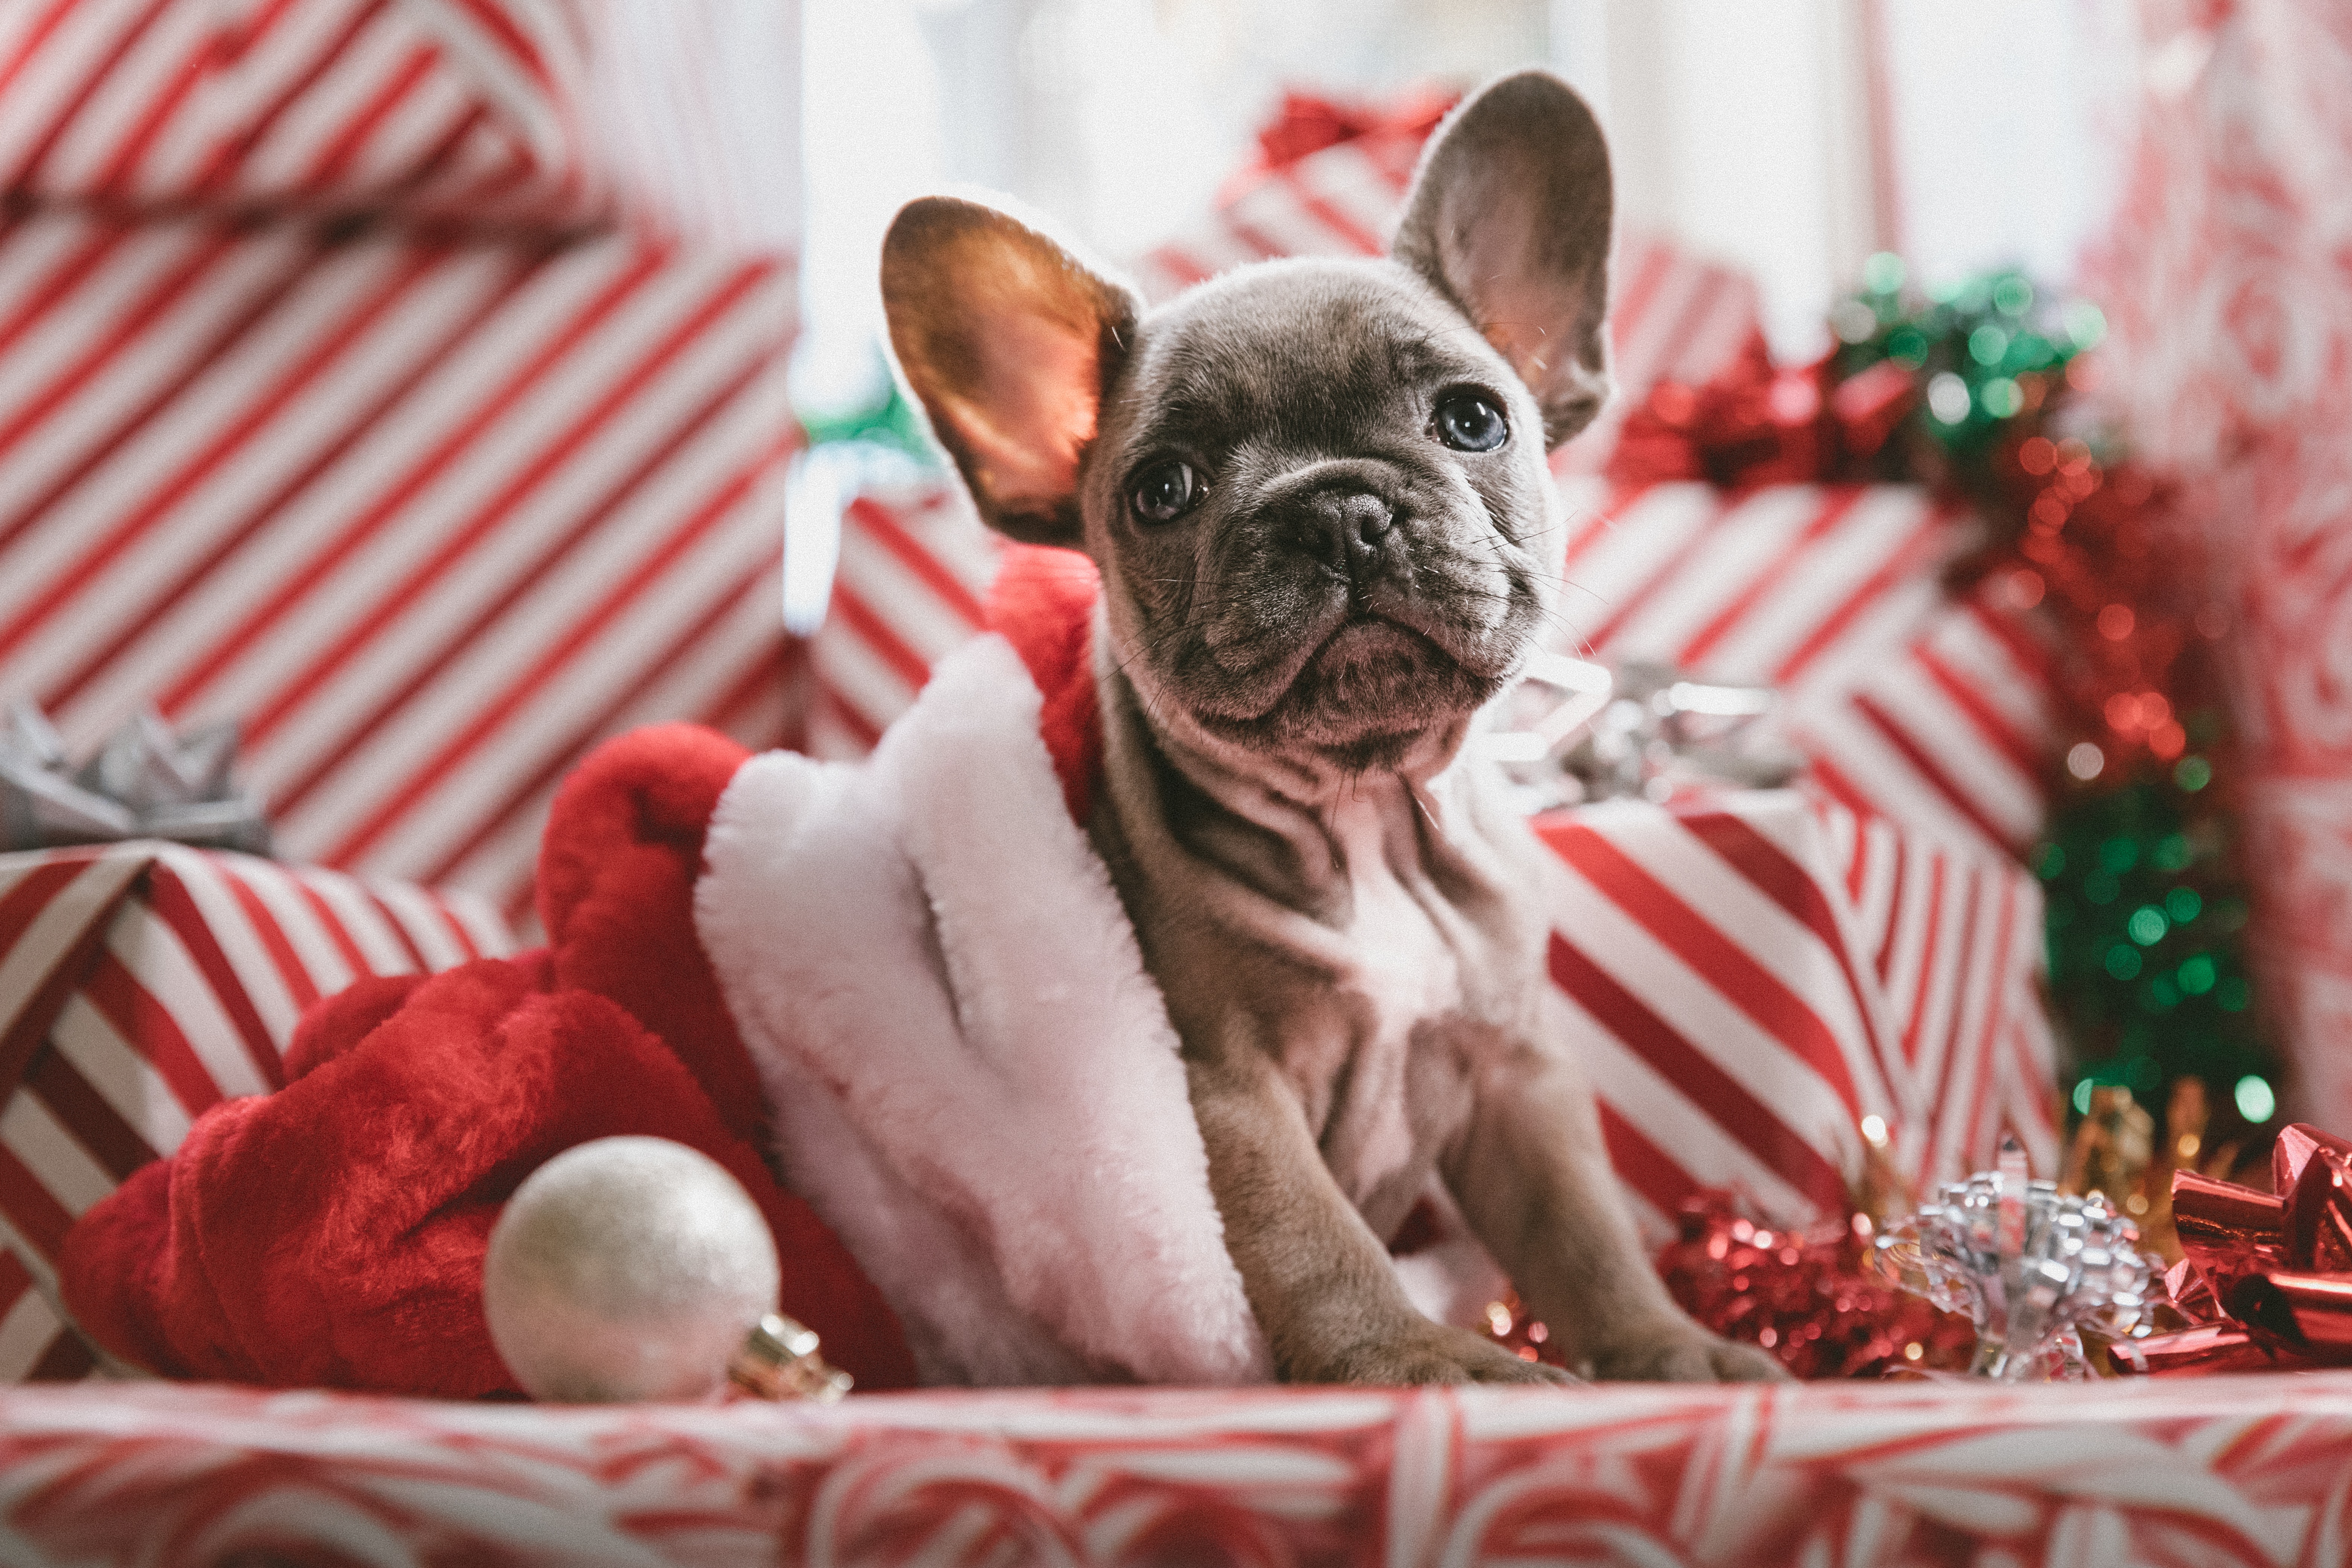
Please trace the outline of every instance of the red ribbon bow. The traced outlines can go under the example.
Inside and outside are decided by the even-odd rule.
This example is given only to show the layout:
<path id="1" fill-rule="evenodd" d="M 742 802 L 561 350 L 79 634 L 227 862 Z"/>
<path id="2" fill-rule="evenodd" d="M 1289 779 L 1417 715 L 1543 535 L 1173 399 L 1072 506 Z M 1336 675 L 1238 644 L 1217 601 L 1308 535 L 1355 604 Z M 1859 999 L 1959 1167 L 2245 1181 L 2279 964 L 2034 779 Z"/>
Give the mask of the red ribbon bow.
<path id="1" fill-rule="evenodd" d="M 1757 352 L 1743 356 L 1717 379 L 1700 387 L 1668 381 L 1654 386 L 1644 402 L 1628 414 L 1608 467 L 1611 479 L 1622 483 L 1703 479 L 1725 486 L 1815 481 L 1857 477 L 1917 404 L 1917 379 L 1897 363 L 1884 361 L 1843 381 L 1834 381 L 1828 357 L 1801 369 L 1778 370 Z"/>
<path id="2" fill-rule="evenodd" d="M 2273 1151 L 2273 1194 L 2179 1170 L 2173 1174 L 2174 1226 L 2187 1258 L 2166 1276 L 2175 1303 L 2195 1324 L 2186 1330 L 2114 1346 L 2111 1356 L 2120 1370 L 2154 1375 L 2240 1370 L 2284 1370 L 2352 1364 L 2352 1144 L 2304 1123 L 2283 1130 Z"/>

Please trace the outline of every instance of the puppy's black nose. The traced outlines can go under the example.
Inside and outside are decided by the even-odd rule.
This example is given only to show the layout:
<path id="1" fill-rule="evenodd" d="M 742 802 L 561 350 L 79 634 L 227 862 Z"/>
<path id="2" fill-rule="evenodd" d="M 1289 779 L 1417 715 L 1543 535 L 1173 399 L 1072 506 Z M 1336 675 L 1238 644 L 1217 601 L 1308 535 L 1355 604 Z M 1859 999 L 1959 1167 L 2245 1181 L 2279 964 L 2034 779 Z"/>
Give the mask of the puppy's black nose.
<path id="1" fill-rule="evenodd" d="M 1389 502 L 1379 495 L 1361 489 L 1333 489 L 1316 492 L 1303 502 L 1304 543 L 1311 552 L 1358 584 L 1370 581 L 1381 568 L 1387 540 L 1395 523 L 1395 513 Z"/>

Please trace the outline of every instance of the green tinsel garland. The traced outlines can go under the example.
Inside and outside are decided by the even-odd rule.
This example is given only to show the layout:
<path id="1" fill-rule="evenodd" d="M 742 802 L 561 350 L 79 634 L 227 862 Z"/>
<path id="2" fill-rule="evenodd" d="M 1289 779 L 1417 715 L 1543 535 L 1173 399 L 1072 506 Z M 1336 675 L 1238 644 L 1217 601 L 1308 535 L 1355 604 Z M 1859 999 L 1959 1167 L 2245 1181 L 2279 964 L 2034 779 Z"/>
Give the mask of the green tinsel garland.
<path id="1" fill-rule="evenodd" d="M 2201 597 L 2204 574 L 2191 537 L 2167 516 L 2163 497 L 2093 432 L 2068 440 L 2064 416 L 2105 323 L 2088 301 L 2056 308 L 2020 272 L 1995 272 L 1918 297 L 1906 294 L 1900 260 L 1881 255 L 1865 268 L 1864 288 L 1832 312 L 1834 381 L 1893 361 L 1916 378 L 1920 404 L 1880 460 L 1888 477 L 1920 477 L 1964 492 L 1990 523 L 1992 539 L 1965 571 L 2057 622 L 2059 678 L 2076 731 L 2044 838 L 2028 856 L 2045 889 L 2050 999 L 2069 1051 L 2062 1070 L 2071 1110 L 2084 1112 L 2094 1085 L 2124 1085 L 2160 1114 L 2184 1078 L 2207 1085 L 2216 1119 L 2201 1142 L 2209 1151 L 2243 1142 L 2276 1114 L 2276 1058 L 2262 1036 L 2245 952 L 2248 904 L 2235 824 L 2238 799 L 2213 644 L 2227 626 L 2220 607 Z"/>

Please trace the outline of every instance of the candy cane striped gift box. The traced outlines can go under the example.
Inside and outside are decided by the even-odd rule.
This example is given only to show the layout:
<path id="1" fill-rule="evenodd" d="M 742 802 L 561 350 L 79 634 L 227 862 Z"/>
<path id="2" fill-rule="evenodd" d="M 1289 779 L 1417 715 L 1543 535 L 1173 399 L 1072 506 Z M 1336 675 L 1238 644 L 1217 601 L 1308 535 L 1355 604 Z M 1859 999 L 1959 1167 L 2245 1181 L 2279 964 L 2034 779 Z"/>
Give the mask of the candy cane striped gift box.
<path id="1" fill-rule="evenodd" d="M 1864 1171 L 1864 1120 L 1883 1123 L 1892 1168 L 1914 1187 L 1989 1166 L 2005 1129 L 2020 1133 L 2038 1171 L 2055 1172 L 2052 1040 L 2032 991 L 2040 957 L 2040 890 L 2016 865 L 1930 842 L 1789 791 L 1738 792 L 1666 805 L 1625 800 L 1546 815 L 1536 826 L 1559 861 L 1547 868 L 1550 969 L 1570 1038 L 1592 1076 L 1611 1153 L 1653 1238 L 1664 1239 L 1682 1202 L 1705 1188 L 1733 1188 L 1768 1222 L 1786 1226 L 1841 1215 Z"/>
<path id="2" fill-rule="evenodd" d="M 762 746 L 784 734 L 793 660 L 774 605 L 783 471 L 796 441 L 782 375 L 795 321 L 793 271 L 784 261 L 624 237 L 481 245 L 197 217 L 141 223 L 38 211 L 0 221 L 0 694 L 38 701 L 79 751 L 151 702 L 181 726 L 232 717 L 245 725 L 244 776 L 263 798 L 289 857 L 404 880 L 472 887 L 524 917 L 544 804 L 569 763 L 601 736 L 651 720 L 701 719 Z"/>
<path id="3" fill-rule="evenodd" d="M 514 941 L 495 910 L 481 899 L 148 841 L 0 858 L 0 1084 L 10 1086 L 0 1106 L 0 1381 L 79 1376 L 93 1363 L 52 1307 L 53 1258 L 70 1222 L 141 1165 L 177 1147 L 195 1116 L 220 1100 L 279 1088 L 282 1056 L 301 1010 L 361 976 L 436 971 L 512 951 Z"/>
<path id="4" fill-rule="evenodd" d="M 122 206 L 380 214 L 458 225 L 570 228 L 616 220 L 728 246 L 764 246 L 796 232 L 797 12 L 790 2 L 603 5 L 602 0 L 13 0 L 0 7 L 0 189 L 38 201 Z"/>
<path id="5" fill-rule="evenodd" d="M 1883 989 L 1886 1023 L 1898 1042 L 1917 1116 L 1896 1152 L 1898 1170 L 1919 1189 L 1992 1166 L 2004 1132 L 2018 1134 L 2037 1173 L 2055 1176 L 2059 1167 L 2054 1037 L 2041 998 L 2043 981 L 2042 902 L 2039 885 L 2009 857 L 1958 848 L 1932 836 L 1903 831 L 1891 822 L 1822 804 L 1816 808 L 1828 841 L 1828 865 L 1842 888 L 1855 950 Z"/>
<path id="6" fill-rule="evenodd" d="M 562 0 L 21 0 L 0 9 L 0 185 L 40 199 L 354 208 L 397 205 L 404 213 L 508 222 L 572 223 L 601 214 L 611 197 L 581 113 L 590 85 L 586 12 Z"/>
<path id="7" fill-rule="evenodd" d="M 869 752 L 887 725 L 912 704 L 936 661 L 984 627 L 983 600 L 998 563 L 996 536 L 983 526 L 959 482 L 940 479 L 869 493 L 850 503 L 841 520 L 839 553 L 826 619 L 807 643 L 812 694 L 806 726 L 809 749 L 817 755 L 851 759 Z"/>
<path id="8" fill-rule="evenodd" d="M 1444 1567 L 1533 1563 L 1718 1568 L 2330 1568 L 2352 1531 L 2352 1372 L 2053 1384 L 1903 1382 L 1785 1387 L 1612 1384 L 1540 1392 L 1481 1388 L 1013 1391 L 903 1395 L 834 1405 L 510 1406 L 190 1386 L 0 1392 L 0 1528 L 26 1562 L 327 1562 L 434 1563 L 966 1564 L 1191 1563 Z"/>
<path id="9" fill-rule="evenodd" d="M 1780 687 L 1790 734 L 1810 759 L 1815 783 L 1855 809 L 1960 843 L 2014 853 L 2039 834 L 2046 806 L 2042 780 L 2055 745 L 2056 710 L 2047 651 L 1981 592 L 1955 600 L 1945 589 L 1940 571 L 1971 540 L 1972 521 L 1917 487 L 1772 485 L 1729 491 L 1699 482 L 1617 486 L 1581 478 L 1566 480 L 1570 522 L 1559 646 L 1602 660 L 1659 660 L 1715 679 Z"/>

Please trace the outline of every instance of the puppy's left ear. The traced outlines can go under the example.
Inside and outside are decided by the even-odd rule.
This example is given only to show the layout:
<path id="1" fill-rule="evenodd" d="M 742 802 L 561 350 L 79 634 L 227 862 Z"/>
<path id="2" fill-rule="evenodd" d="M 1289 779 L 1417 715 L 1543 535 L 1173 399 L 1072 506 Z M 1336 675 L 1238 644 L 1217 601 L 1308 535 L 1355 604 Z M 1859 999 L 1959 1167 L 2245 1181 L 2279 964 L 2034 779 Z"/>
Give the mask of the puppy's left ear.
<path id="1" fill-rule="evenodd" d="M 1527 70 L 1499 79 L 1464 101 L 1435 132 L 1418 168 L 1392 252 L 1462 310 L 1533 391 L 1544 415 L 1548 444 L 1556 447 L 1591 422 L 1610 392 L 1606 320 L 1612 189 L 1605 140 L 1588 107 L 1568 84 L 1544 70 Z"/>
<path id="2" fill-rule="evenodd" d="M 893 351 L 940 439 L 955 458 L 987 523 L 1024 542 L 1076 547 L 1083 541 L 1076 484 L 1079 459 L 1096 433 L 1102 395 L 1132 343 L 1140 303 L 1129 289 L 1089 268 L 1070 249 L 1005 211 L 957 197 L 925 197 L 909 204 L 896 216 L 883 245 L 881 280 Z"/>

